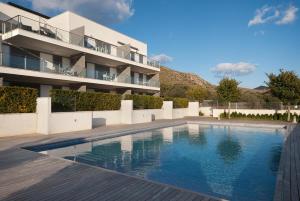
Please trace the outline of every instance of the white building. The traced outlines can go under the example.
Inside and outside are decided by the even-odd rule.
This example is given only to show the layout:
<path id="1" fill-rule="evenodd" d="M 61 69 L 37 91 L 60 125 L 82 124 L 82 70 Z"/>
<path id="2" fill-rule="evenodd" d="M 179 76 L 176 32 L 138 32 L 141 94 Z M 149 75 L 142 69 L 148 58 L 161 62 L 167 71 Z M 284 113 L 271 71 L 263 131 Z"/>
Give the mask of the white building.
<path id="1" fill-rule="evenodd" d="M 151 94 L 159 94 L 160 89 L 159 84 L 159 64 L 154 61 L 150 61 L 147 57 L 147 44 L 127 36 L 88 19 L 71 12 L 67 11 L 51 18 L 44 15 L 11 3 L 0 3 L 1 36 L 0 79 L 0 85 L 21 86 L 27 86 L 39 89 L 41 96 L 48 96 L 50 88 L 59 88 L 86 91 L 98 91 L 124 94 L 128 93 Z"/>

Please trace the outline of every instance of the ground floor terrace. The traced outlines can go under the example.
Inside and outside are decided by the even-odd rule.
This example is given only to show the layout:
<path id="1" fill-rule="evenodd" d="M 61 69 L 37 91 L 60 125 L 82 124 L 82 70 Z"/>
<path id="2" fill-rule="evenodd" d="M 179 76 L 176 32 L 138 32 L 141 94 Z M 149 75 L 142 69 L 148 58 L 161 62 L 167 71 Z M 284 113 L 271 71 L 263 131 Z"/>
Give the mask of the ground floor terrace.
<path id="1" fill-rule="evenodd" d="M 77 132 L 48 135 L 31 134 L 22 136 L 0 138 L 0 200 L 223 200 L 218 198 L 155 182 L 119 173 L 105 169 L 50 156 L 27 150 L 23 148 L 33 146 L 49 144 L 66 143 L 74 141 L 88 142 L 94 139 L 105 139 L 118 136 L 126 135 L 131 133 L 184 124 L 189 122 L 209 124 L 235 124 L 240 125 L 253 124 L 262 126 L 275 124 L 278 125 L 285 125 L 287 124 L 281 122 L 259 121 L 217 121 L 215 120 L 195 117 L 189 118 L 169 120 L 160 120 L 149 123 L 100 127 L 90 130 Z M 274 200 L 278 201 L 299 200 L 300 172 L 300 125 L 287 125 L 287 127 L 292 130 L 286 138 L 284 144 L 280 163 L 278 173 Z"/>

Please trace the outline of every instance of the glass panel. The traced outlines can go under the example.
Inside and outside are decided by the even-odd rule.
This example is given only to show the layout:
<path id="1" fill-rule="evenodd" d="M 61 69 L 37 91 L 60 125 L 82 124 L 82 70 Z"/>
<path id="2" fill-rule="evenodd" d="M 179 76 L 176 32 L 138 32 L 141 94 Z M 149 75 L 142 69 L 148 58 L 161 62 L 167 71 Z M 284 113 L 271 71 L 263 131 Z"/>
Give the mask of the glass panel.
<path id="1" fill-rule="evenodd" d="M 98 65 L 96 63 L 95 68 L 95 78 L 98 79 L 103 80 L 107 80 L 109 75 L 109 71 L 110 71 L 109 67 Z"/>

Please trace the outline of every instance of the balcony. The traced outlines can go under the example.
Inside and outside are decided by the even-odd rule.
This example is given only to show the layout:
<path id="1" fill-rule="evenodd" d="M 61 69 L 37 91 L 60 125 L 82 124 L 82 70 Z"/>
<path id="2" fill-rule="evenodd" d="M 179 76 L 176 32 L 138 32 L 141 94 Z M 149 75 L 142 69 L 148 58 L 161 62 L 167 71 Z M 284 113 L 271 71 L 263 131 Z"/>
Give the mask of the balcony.
<path id="1" fill-rule="evenodd" d="M 16 29 L 20 29 L 43 36 L 70 44 L 82 47 L 109 55 L 115 57 L 124 59 L 157 68 L 160 68 L 160 65 L 158 61 L 150 60 L 145 56 L 135 52 L 130 51 L 131 48 L 125 47 L 129 45 L 117 46 L 113 45 L 91 37 L 80 35 L 67 31 L 54 27 L 46 23 L 38 21 L 22 16 L 18 15 L 2 23 L 2 30 L 3 34 L 9 33 Z"/>
<path id="2" fill-rule="evenodd" d="M 67 76 L 85 78 L 91 78 L 95 80 L 102 80 L 107 82 L 107 84 L 112 83 L 120 83 L 133 84 L 151 87 L 159 88 L 160 86 L 159 81 L 155 81 L 140 83 L 132 83 L 133 77 L 129 76 L 122 82 L 118 81 L 118 77 L 114 74 L 110 74 L 109 72 L 101 73 L 99 71 L 95 71 L 93 74 L 88 76 L 86 68 L 80 71 L 75 71 L 76 66 L 64 66 L 60 64 L 55 65 L 55 64 L 49 66 L 49 62 L 45 60 L 34 55 L 20 55 L 8 53 L 0 52 L 0 66 L 10 67 L 13 68 L 34 71 L 55 74 Z"/>

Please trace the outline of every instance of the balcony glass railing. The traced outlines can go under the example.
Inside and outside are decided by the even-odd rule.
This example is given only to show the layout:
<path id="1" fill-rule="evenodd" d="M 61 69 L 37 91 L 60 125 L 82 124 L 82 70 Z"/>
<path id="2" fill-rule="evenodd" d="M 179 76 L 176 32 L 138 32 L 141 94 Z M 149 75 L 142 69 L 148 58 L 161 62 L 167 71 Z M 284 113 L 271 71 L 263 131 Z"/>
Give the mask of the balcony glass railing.
<path id="1" fill-rule="evenodd" d="M 93 75 L 87 74 L 86 68 L 84 68 L 77 66 L 72 66 L 54 65 L 46 60 L 38 57 L 34 55 L 22 55 L 0 52 L 0 65 L 2 66 L 28 70 L 43 72 L 70 76 L 88 78 L 97 79 L 111 82 L 130 83 L 132 79 L 131 76 L 120 79 L 114 74 L 104 73 L 100 73 L 97 71 L 94 72 Z M 154 87 L 159 87 L 159 81 L 151 81 L 153 82 L 146 83 L 140 84 L 142 83 L 132 83 L 137 84 Z M 83 69 L 81 70 L 75 70 L 73 69 Z"/>
<path id="2" fill-rule="evenodd" d="M 71 44 L 83 47 L 90 49 L 110 55 L 139 63 L 144 63 L 144 59 L 146 60 L 146 58 L 145 56 L 136 53 L 138 58 L 135 58 L 135 56 L 132 56 L 130 51 L 124 50 L 121 45 L 120 47 L 86 36 L 80 35 L 60 29 L 52 26 L 46 23 L 38 21 L 22 16 L 18 15 L 2 23 L 2 33 L 8 33 L 13 30 L 18 28 L 41 35 Z M 147 60 L 147 64 L 150 66 L 159 68 L 160 66 L 157 61 L 151 61 Z"/>

